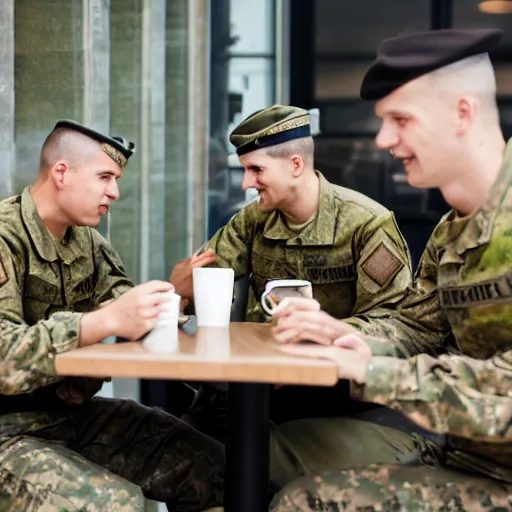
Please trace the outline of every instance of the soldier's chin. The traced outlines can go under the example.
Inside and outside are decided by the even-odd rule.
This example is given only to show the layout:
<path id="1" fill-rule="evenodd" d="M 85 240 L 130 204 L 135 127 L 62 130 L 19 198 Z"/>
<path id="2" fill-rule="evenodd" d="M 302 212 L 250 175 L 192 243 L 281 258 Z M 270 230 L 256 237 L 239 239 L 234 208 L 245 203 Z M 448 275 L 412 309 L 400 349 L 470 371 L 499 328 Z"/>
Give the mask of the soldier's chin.
<path id="1" fill-rule="evenodd" d="M 275 209 L 275 206 L 272 204 L 270 204 L 264 200 L 261 199 L 261 195 L 258 203 L 259 209 L 262 211 L 271 211 Z"/>
<path id="2" fill-rule="evenodd" d="M 87 221 L 80 225 L 92 227 L 96 227 L 100 225 L 101 221 L 101 215 L 96 215 L 98 216 L 91 216 Z"/>

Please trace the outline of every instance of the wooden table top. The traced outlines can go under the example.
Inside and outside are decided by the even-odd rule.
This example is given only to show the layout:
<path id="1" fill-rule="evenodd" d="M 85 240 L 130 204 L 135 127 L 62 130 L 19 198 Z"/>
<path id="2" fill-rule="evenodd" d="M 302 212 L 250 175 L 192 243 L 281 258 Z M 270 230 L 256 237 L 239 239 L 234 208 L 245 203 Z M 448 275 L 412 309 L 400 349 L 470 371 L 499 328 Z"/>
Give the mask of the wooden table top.
<path id="1" fill-rule="evenodd" d="M 325 360 L 296 357 L 278 351 L 277 344 L 273 338 L 268 324 L 246 323 L 232 323 L 229 328 L 200 327 L 188 333 L 179 329 L 179 350 L 175 352 L 153 353 L 146 350 L 139 341 L 111 344 L 97 344 L 60 354 L 56 358 L 57 372 L 62 375 L 78 375 L 82 376 L 146 378 L 200 381 L 244 382 L 332 386 L 338 381 L 337 372 L 333 363 Z"/>

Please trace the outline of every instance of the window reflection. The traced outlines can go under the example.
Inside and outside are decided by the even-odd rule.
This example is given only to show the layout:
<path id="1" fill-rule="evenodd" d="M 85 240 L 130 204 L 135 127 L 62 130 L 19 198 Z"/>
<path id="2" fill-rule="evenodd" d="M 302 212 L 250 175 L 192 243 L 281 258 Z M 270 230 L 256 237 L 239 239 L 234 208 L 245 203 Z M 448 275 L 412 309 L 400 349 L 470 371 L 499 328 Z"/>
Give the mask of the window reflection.
<path id="1" fill-rule="evenodd" d="M 225 224 L 233 214 L 243 206 L 248 198 L 245 192 L 241 190 L 243 173 L 233 148 L 229 141 L 229 134 L 239 122 L 255 111 L 268 106 L 274 102 L 275 77 L 274 18 L 275 4 L 274 0 L 262 0 L 258 2 L 247 0 L 216 0 L 215 9 L 211 9 L 211 63 L 210 86 L 211 95 L 210 116 L 209 170 L 208 198 L 209 212 L 208 237 L 212 236 L 218 228 Z"/>

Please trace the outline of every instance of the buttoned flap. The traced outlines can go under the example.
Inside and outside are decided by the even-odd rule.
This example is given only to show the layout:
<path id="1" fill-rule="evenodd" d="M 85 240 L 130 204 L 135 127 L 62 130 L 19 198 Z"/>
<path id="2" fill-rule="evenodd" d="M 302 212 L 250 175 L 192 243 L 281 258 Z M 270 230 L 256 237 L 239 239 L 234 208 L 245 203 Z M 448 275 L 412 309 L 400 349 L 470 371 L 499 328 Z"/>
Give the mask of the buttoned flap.
<path id="1" fill-rule="evenodd" d="M 24 317 L 28 324 L 31 325 L 43 319 L 47 319 L 55 306 L 61 308 L 64 304 L 63 300 L 57 280 L 59 277 L 54 274 L 48 266 L 47 272 L 32 273 L 27 276 L 23 293 L 23 301 Z"/>
<path id="2" fill-rule="evenodd" d="M 298 278 L 298 269 L 293 269 L 291 265 L 286 261 L 283 248 L 273 244 L 263 244 L 268 247 L 253 249 L 251 256 L 252 274 L 251 278 L 253 290 L 258 300 L 263 292 L 266 284 L 269 280 L 280 279 L 293 279 Z"/>
<path id="3" fill-rule="evenodd" d="M 29 274 L 26 281 L 24 297 L 50 304 L 62 304 L 62 299 L 59 292 L 59 287 L 57 283 L 56 276 L 52 273 L 47 273 L 43 274 Z"/>

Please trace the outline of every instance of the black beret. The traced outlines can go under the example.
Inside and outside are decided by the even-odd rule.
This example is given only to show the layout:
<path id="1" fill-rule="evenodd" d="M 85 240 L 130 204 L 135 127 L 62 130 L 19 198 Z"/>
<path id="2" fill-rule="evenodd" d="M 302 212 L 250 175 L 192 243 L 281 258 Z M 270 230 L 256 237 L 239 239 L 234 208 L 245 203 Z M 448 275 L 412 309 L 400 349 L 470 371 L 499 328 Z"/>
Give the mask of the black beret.
<path id="1" fill-rule="evenodd" d="M 127 142 L 122 136 L 107 136 L 88 127 L 71 120 L 59 120 L 56 124 L 53 130 L 54 131 L 60 128 L 70 129 L 81 133 L 101 143 L 103 151 L 122 167 L 126 165 L 128 160 L 135 150 L 135 144 L 132 142 Z"/>
<path id="2" fill-rule="evenodd" d="M 447 65 L 471 56 L 489 52 L 497 46 L 503 33 L 497 29 L 442 29 L 395 37 L 382 41 L 378 48 L 376 59 L 364 76 L 360 91 L 360 95 L 363 100 L 379 100 L 411 80 Z"/>
<path id="3" fill-rule="evenodd" d="M 258 111 L 248 117 L 235 128 L 230 135 L 230 141 L 236 147 L 236 151 L 239 156 L 259 149 L 276 145 L 292 140 L 311 136 L 309 112 L 301 108 L 287 105 L 275 105 Z"/>

